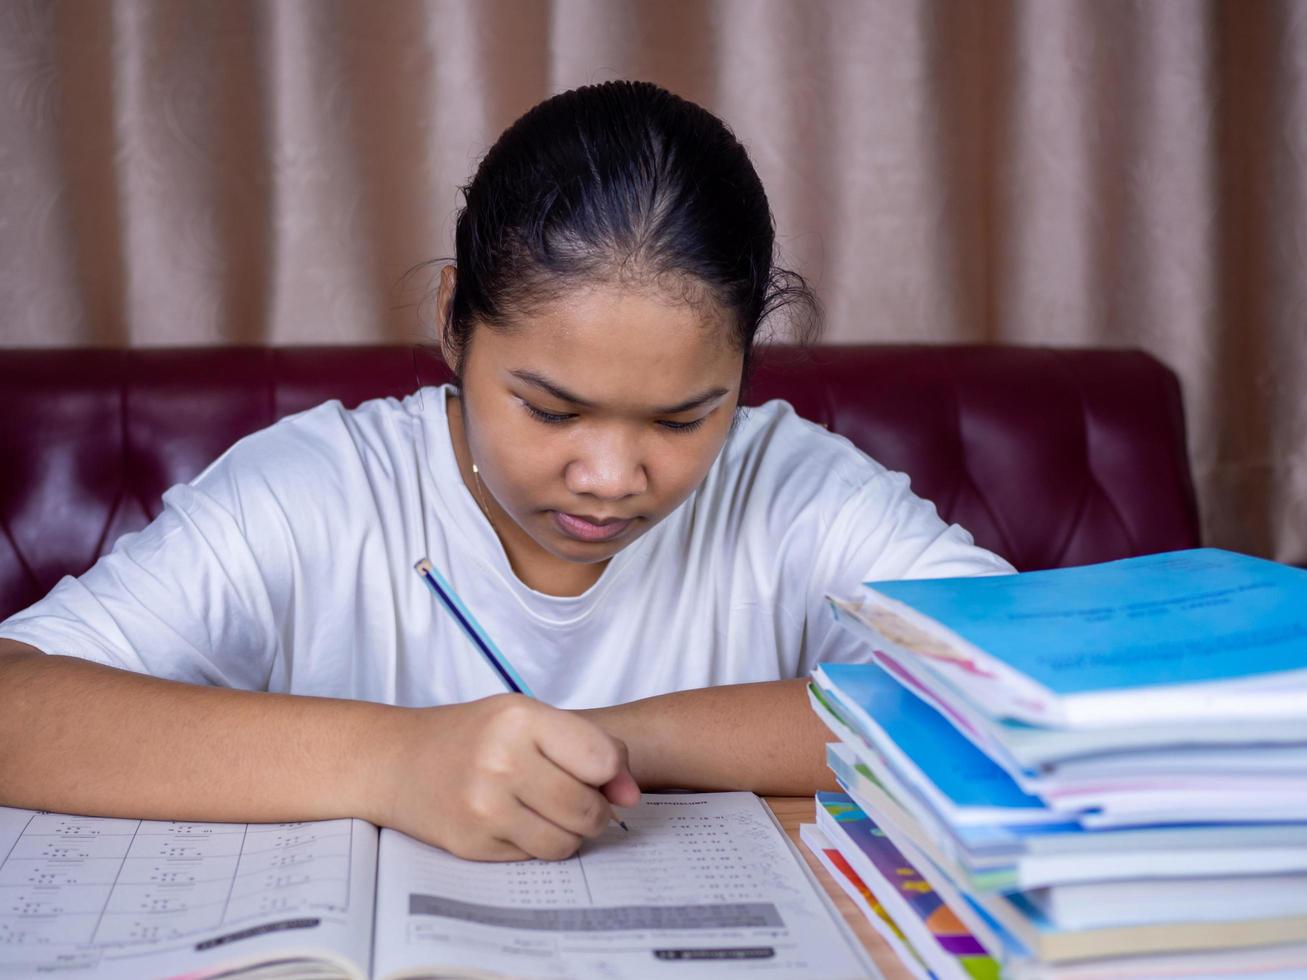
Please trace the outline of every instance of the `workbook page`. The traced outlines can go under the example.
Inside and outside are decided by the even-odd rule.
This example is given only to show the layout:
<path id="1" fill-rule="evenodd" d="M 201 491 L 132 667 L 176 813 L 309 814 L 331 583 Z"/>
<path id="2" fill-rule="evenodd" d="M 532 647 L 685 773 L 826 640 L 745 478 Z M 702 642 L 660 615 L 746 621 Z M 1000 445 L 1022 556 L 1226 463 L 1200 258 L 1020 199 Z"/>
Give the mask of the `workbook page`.
<path id="1" fill-rule="evenodd" d="M 335 965 L 312 972 L 306 962 L 298 975 L 349 976 L 348 962 L 366 971 L 370 949 L 377 839 L 377 828 L 359 819 L 286 824 L 193 823 L 86 817 L 0 807 L 0 976 L 27 976 L 45 972 L 127 980 L 208 972 L 223 964 L 250 964 L 288 957 L 324 957 Z"/>
<path id="2" fill-rule="evenodd" d="M 374 974 L 380 980 L 433 973 L 585 978 L 739 976 L 844 978 L 875 976 L 875 970 L 761 800 L 749 793 L 645 795 L 639 806 L 619 811 L 630 832 L 613 825 L 568 861 L 489 863 L 463 861 L 387 828 L 381 833 Z"/>

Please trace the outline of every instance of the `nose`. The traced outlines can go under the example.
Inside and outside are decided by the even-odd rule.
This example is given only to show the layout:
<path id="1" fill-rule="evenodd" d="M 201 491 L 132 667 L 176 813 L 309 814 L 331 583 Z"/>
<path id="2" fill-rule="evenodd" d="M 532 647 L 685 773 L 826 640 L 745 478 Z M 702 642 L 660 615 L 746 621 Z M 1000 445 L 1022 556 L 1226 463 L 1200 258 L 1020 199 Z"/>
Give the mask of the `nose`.
<path id="1" fill-rule="evenodd" d="M 648 476 L 638 440 L 617 432 L 601 433 L 595 432 L 580 451 L 568 463 L 564 471 L 565 483 L 569 491 L 578 495 L 587 495 L 606 500 L 615 500 L 646 492 L 648 488 Z"/>

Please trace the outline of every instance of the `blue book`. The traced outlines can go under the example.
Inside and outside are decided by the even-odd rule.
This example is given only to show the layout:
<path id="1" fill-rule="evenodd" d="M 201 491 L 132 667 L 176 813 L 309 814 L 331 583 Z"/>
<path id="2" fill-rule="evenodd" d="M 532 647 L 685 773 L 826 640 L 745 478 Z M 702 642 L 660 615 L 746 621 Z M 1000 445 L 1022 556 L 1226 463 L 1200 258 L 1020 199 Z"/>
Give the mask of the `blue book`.
<path id="1" fill-rule="evenodd" d="M 992 717 L 1044 726 L 1096 728 L 1139 722 L 1303 719 L 1307 714 L 1307 570 L 1217 549 L 1199 549 L 1118 560 L 1095 565 L 999 576 L 866 583 L 862 603 L 837 605 L 837 615 L 853 615 L 895 654 L 913 657 Z"/>
<path id="2" fill-rule="evenodd" d="M 878 666 L 825 662 L 814 673 L 814 681 L 835 704 L 857 734 L 868 741 L 947 823 L 953 826 L 1066 822 L 1069 816 L 1051 810 L 1039 797 L 1025 792 L 1007 772 L 959 732 L 940 713 L 899 684 Z"/>

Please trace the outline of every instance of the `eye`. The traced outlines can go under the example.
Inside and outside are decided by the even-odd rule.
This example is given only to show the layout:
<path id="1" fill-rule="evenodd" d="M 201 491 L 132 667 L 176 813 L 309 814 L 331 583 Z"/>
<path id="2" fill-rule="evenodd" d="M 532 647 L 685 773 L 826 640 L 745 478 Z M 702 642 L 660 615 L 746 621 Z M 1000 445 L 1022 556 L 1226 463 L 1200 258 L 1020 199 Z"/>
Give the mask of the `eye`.
<path id="1" fill-rule="evenodd" d="M 557 425 L 565 423 L 576 417 L 571 414 L 561 414 L 546 412 L 524 401 L 522 404 L 531 415 L 537 420 L 550 425 Z"/>
<path id="2" fill-rule="evenodd" d="M 686 433 L 699 429 L 706 421 L 706 416 L 695 420 L 687 422 L 661 421 L 658 424 L 671 432 Z"/>

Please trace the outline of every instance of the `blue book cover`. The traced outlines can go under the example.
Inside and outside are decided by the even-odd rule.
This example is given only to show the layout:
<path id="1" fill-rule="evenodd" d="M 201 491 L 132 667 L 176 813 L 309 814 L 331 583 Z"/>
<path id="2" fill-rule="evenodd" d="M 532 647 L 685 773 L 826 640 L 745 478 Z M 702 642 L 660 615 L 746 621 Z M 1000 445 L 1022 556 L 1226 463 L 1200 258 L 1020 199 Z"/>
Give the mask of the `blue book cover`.
<path id="1" fill-rule="evenodd" d="M 1028 822 L 1033 819 L 1065 821 L 1067 816 L 1052 817 L 1041 799 L 1023 791 L 1013 778 L 936 711 L 874 664 L 823 663 L 819 672 L 830 685 L 828 692 L 844 706 L 846 719 L 889 757 L 896 769 L 930 797 L 942 798 L 945 819 L 969 823 L 966 812 L 974 809 L 982 822 Z"/>
<path id="2" fill-rule="evenodd" d="M 993 658 L 1061 696 L 1238 679 L 1307 670 L 1307 571 L 1241 554 L 1209 548 L 1136 557 L 1094 565 L 999 576 L 866 583 L 867 587 L 940 623 Z"/>

